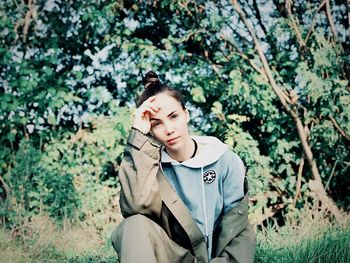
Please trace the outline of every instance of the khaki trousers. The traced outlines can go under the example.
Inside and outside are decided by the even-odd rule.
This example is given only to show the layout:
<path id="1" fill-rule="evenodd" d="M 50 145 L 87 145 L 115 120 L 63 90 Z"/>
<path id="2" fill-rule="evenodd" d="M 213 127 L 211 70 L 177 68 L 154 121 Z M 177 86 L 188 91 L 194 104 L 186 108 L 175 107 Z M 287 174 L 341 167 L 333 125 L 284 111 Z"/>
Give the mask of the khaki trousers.
<path id="1" fill-rule="evenodd" d="M 111 237 L 113 246 L 119 257 L 119 263 L 169 263 L 177 263 L 181 262 L 188 263 L 195 263 L 196 259 L 191 254 L 188 250 L 182 247 L 169 238 L 167 234 L 160 226 L 150 219 L 142 215 L 134 215 L 127 218 L 114 230 Z"/>

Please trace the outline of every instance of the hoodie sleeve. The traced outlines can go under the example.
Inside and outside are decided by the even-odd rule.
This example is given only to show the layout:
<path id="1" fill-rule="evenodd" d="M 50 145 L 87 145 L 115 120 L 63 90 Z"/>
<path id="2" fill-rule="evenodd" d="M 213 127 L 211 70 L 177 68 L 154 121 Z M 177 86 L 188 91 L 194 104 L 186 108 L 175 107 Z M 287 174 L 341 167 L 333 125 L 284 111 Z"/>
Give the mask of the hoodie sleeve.
<path id="1" fill-rule="evenodd" d="M 133 127 L 130 132 L 124 152 L 124 156 L 119 171 L 119 177 L 121 186 L 120 199 L 120 206 L 122 214 L 125 217 L 136 214 L 141 214 L 154 217 L 159 217 L 162 203 L 160 195 L 158 182 L 156 176 L 159 170 L 160 146 L 158 142 L 150 137 L 142 133 Z"/>
<path id="2" fill-rule="evenodd" d="M 244 184 L 245 172 L 246 170 L 243 162 L 238 155 L 230 151 L 226 153 L 227 160 L 226 158 L 227 167 L 226 172 L 223 179 L 223 189 L 224 215 L 234 207 L 238 205 L 239 201 L 243 198 L 244 194 Z"/>

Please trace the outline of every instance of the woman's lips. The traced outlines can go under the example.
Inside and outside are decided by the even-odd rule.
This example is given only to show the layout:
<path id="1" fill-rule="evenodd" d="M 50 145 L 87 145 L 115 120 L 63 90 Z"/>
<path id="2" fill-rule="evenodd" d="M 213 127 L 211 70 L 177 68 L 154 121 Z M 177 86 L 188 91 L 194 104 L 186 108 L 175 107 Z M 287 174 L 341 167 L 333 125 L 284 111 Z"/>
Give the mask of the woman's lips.
<path id="1" fill-rule="evenodd" d="M 167 140 L 167 143 L 170 144 L 174 144 L 179 137 L 178 137 L 171 139 Z"/>

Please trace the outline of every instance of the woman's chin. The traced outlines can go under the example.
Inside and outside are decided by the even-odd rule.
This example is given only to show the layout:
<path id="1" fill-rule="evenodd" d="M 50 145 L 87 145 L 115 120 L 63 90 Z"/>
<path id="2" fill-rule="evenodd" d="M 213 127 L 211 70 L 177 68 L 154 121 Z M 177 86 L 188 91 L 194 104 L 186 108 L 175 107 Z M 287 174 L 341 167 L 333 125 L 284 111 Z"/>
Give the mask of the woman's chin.
<path id="1" fill-rule="evenodd" d="M 165 144 L 166 149 L 169 151 L 177 151 L 181 150 L 182 146 L 183 148 L 183 143 L 182 141 L 178 139 L 178 140 L 168 143 Z"/>

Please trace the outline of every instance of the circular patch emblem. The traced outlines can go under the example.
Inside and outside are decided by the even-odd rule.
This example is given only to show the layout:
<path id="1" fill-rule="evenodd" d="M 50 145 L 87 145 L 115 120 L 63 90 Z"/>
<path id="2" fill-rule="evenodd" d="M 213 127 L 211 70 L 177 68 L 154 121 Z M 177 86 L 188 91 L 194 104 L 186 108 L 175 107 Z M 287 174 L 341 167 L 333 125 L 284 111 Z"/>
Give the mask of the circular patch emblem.
<path id="1" fill-rule="evenodd" d="M 215 180 L 216 176 L 216 172 L 213 170 L 210 170 L 206 171 L 203 175 L 203 181 L 208 184 L 212 183 Z"/>

